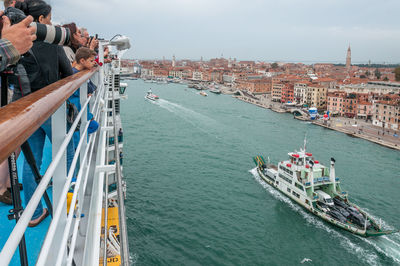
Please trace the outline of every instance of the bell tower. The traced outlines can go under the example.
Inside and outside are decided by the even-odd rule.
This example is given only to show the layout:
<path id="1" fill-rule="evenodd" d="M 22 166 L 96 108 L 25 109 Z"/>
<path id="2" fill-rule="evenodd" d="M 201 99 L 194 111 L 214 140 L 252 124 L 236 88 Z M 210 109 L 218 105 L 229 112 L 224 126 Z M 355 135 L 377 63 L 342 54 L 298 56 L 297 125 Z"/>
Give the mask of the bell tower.
<path id="1" fill-rule="evenodd" d="M 347 51 L 346 62 L 346 69 L 349 73 L 350 72 L 351 66 L 351 51 L 350 44 Z"/>

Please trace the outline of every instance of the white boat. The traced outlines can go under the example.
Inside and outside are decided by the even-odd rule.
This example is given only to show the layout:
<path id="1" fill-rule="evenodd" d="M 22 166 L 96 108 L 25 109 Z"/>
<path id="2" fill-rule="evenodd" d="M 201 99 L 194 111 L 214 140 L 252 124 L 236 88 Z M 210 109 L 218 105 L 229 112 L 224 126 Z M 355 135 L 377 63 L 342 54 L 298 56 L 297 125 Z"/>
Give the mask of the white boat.
<path id="1" fill-rule="evenodd" d="M 209 95 L 205 92 L 203 91 L 202 90 L 199 94 L 203 96 L 207 96 Z"/>
<path id="2" fill-rule="evenodd" d="M 147 93 L 145 97 L 147 99 L 152 100 L 150 101 L 155 101 L 159 99 L 160 98 L 156 95 L 152 93 L 151 88 Z"/>
<path id="3" fill-rule="evenodd" d="M 262 156 L 256 156 L 253 159 L 257 166 L 257 171 L 261 179 L 276 189 L 313 214 L 334 225 L 351 232 L 366 237 L 390 234 L 398 232 L 397 230 L 383 230 L 377 222 L 363 210 L 355 204 L 349 201 L 347 192 L 341 190 L 339 178 L 335 176 L 335 161 L 332 157 L 330 168 L 323 165 L 317 160 L 313 158 L 311 153 L 306 152 L 304 144 L 304 148 L 297 151 L 288 153 L 289 159 L 278 163 L 277 166 L 266 162 Z"/>
<path id="4" fill-rule="evenodd" d="M 210 88 L 209 91 L 212 93 L 217 94 L 221 94 L 221 91 L 218 89 L 214 88 Z"/>

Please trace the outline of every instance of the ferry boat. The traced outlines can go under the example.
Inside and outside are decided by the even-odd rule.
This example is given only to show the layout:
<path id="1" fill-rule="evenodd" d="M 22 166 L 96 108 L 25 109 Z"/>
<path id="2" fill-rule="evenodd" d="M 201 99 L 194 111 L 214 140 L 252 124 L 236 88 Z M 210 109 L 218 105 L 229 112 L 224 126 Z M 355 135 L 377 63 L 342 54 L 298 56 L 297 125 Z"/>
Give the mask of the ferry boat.
<path id="1" fill-rule="evenodd" d="M 311 153 L 307 152 L 304 144 L 304 148 L 297 151 L 288 153 L 288 160 L 282 161 L 275 165 L 265 161 L 263 157 L 259 155 L 253 158 L 256 165 L 259 176 L 268 184 L 279 191 L 310 212 L 324 220 L 338 227 L 364 237 L 384 235 L 399 232 L 396 230 L 383 230 L 380 224 L 359 207 L 348 199 L 348 193 L 342 190 L 340 184 L 340 179 L 335 176 L 335 159 L 331 158 L 330 169 L 313 158 Z"/>
<path id="2" fill-rule="evenodd" d="M 121 63 L 119 58 L 122 52 L 130 48 L 129 39 L 120 35 L 112 40 L 99 40 L 99 67 L 92 70 L 85 70 L 43 88 L 5 106 L 0 109 L 0 162 L 7 160 L 12 163 L 11 174 L 12 180 L 18 182 L 18 177 L 25 153 L 24 148 L 17 161 L 13 152 L 19 147 L 24 146 L 28 138 L 32 134 L 46 121 L 51 118 L 52 124 L 51 146 L 42 153 L 48 165 L 37 166 L 35 162 L 29 163 L 32 169 L 36 167 L 43 171 L 33 171 L 38 184 L 25 209 L 21 208 L 21 201 L 13 200 L 14 206 L 0 204 L 1 229 L 0 242 L 1 249 L 0 258 L 0 265 L 131 265 L 125 213 L 125 203 L 126 185 L 123 179 L 123 130 L 120 114 L 120 103 L 126 96 L 121 88 L 128 84 L 120 84 Z M 66 100 L 80 87 L 81 110 L 67 132 L 66 124 Z M 35 227 L 27 229 L 36 208 L 43 198 L 50 215 Z M 66 166 L 66 151 L 76 129 L 81 133 L 69 171 Z M 110 46 L 114 55 L 112 63 L 104 63 L 103 54 L 104 46 Z M 87 111 L 93 114 L 94 120 L 98 122 L 97 130 L 90 132 L 90 123 L 87 119 Z M 89 79 L 98 87 L 91 96 L 87 96 L 87 84 Z M 13 198 L 20 195 L 18 187 L 14 181 Z"/>
<path id="3" fill-rule="evenodd" d="M 152 93 L 151 89 L 150 89 L 145 96 L 145 98 L 151 100 L 151 101 L 155 101 L 159 99 L 160 98 L 156 95 Z"/>

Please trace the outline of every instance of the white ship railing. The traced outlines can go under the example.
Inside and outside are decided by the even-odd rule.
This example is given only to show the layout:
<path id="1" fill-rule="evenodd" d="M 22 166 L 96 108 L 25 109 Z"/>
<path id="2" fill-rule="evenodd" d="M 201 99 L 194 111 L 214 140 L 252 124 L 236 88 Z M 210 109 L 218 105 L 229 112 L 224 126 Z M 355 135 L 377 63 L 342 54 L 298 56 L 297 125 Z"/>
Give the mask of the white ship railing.
<path id="1" fill-rule="evenodd" d="M 86 99 L 87 91 L 87 81 L 95 72 L 90 72 L 82 75 L 76 74 L 82 77 L 78 83 L 70 84 L 69 93 L 64 93 L 63 98 L 68 98 L 77 88 L 81 87 L 80 93 L 82 107 L 77 120 L 73 123 L 69 132 L 65 136 L 66 128 L 66 106 L 64 102 L 60 105 L 55 113 L 47 112 L 48 116 L 42 120 L 45 121 L 51 114 L 52 123 L 52 149 L 53 158 L 46 172 L 42 178 L 18 222 L 12 231 L 0 254 L 0 261 L 5 264 L 9 264 L 21 239 L 24 234 L 36 208 L 44 194 L 52 177 L 53 177 L 53 209 L 55 210 L 49 232 L 52 239 L 61 240 L 60 232 L 65 227 L 66 213 L 61 211 L 66 209 L 66 193 L 64 188 L 69 186 L 80 150 L 77 148 L 73 161 L 69 175 L 66 174 L 66 148 L 71 140 L 76 127 L 80 118 L 82 118 L 81 127 L 81 137 L 86 132 L 88 124 L 86 118 L 86 107 L 90 100 Z M 44 105 L 39 103 L 44 98 L 40 97 L 36 102 L 32 103 L 31 108 L 28 112 L 33 112 L 32 116 L 40 116 L 43 111 Z M 60 94 L 59 90 L 63 90 L 62 86 L 51 91 L 55 95 Z M 14 145 L 21 145 L 29 136 L 27 134 L 26 139 L 20 140 L 18 144 L 14 142 Z M 62 243 L 59 241 L 54 241 L 53 249 Z M 0 111 L 7 112 L 7 108 L 11 108 L 11 103 Z M 7 127 L 7 123 L 0 123 L 0 132 L 3 125 Z M 39 260 L 38 265 L 44 265 L 44 260 Z M 47 102 L 48 105 L 58 104 L 54 102 Z M 55 227 L 57 227 L 58 235 L 54 234 Z M 53 87 L 59 85 L 52 83 Z M 52 97 L 51 93 L 47 97 Z M 40 92 L 46 89 L 44 87 Z M 36 129 L 30 130 L 34 132 Z M 78 148 L 82 149 L 82 145 Z M 31 95 L 35 96 L 33 92 Z"/>
<path id="2" fill-rule="evenodd" d="M 90 169 L 96 168 L 93 179 L 92 196 L 90 203 L 90 212 L 86 213 L 88 220 L 85 242 L 85 249 L 83 253 L 82 265 L 94 265 L 99 263 L 100 250 L 101 220 L 104 181 L 106 172 L 112 171 L 116 172 L 120 214 L 121 246 L 121 257 L 124 265 L 128 265 L 129 257 L 122 189 L 117 133 L 114 128 L 114 137 L 116 145 L 115 166 L 107 165 L 105 160 L 107 131 L 112 130 L 107 124 L 108 101 L 109 97 L 109 92 L 105 85 L 106 81 L 104 70 L 111 72 L 113 71 L 105 66 L 94 72 L 85 71 L 51 85 L 37 92 L 27 96 L 16 102 L 5 107 L 0 110 L 0 139 L 12 141 L 11 146 L 0 142 L 0 161 L 4 160 L 18 147 L 45 121 L 51 116 L 52 122 L 52 161 L 37 187 L 18 222 L 11 233 L 0 254 L 0 262 L 5 265 L 9 264 L 24 234 L 37 206 L 46 190 L 51 179 L 53 178 L 53 218 L 49 227 L 38 258 L 36 265 L 71 265 L 75 263 L 74 257 L 78 234 L 82 234 L 79 230 L 83 205 L 85 197 L 85 190 L 88 183 Z M 81 110 L 77 118 L 66 135 L 61 132 L 66 132 L 66 106 L 65 101 L 80 86 Z M 73 158 L 72 164 L 67 174 L 66 159 L 66 150 L 69 143 L 77 126 L 79 119 L 81 120 L 80 133 L 80 140 Z M 17 103 L 26 105 L 29 116 L 19 113 L 12 123 L 1 118 L 3 113 L 13 112 Z M 19 128 L 14 124 L 26 119 L 31 116 L 32 122 L 24 129 L 24 133 L 10 139 L 8 127 L 12 126 L 12 131 Z M 87 138 L 87 132 L 89 124 L 87 120 L 87 105 L 100 125 L 98 130 Z M 68 215 L 67 213 L 67 195 L 74 173 L 76 173 L 76 181 Z M 90 77 L 97 85 L 97 90 L 91 97 L 87 97 L 87 82 Z M 97 152 L 97 158 L 92 158 L 95 148 Z M 113 116 L 115 116 L 115 107 L 113 103 Z M 98 165 L 96 167 L 91 164 L 95 161 Z M 44 106 L 48 104 L 58 106 Z M 80 167 L 77 169 L 78 159 Z M 114 97 L 114 88 L 112 94 Z"/>

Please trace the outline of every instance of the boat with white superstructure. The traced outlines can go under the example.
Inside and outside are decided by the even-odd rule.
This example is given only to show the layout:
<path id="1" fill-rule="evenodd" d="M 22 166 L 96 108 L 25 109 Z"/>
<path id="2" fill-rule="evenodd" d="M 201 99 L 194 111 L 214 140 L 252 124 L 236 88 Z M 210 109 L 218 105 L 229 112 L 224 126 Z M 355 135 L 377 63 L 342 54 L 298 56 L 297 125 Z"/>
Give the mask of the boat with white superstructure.
<path id="1" fill-rule="evenodd" d="M 260 155 L 253 158 L 256 165 L 259 176 L 267 183 L 315 215 L 328 222 L 353 233 L 364 237 L 384 235 L 399 232 L 396 230 L 383 230 L 380 224 L 376 221 L 357 205 L 349 201 L 348 197 L 348 193 L 342 190 L 340 184 L 340 179 L 335 176 L 335 159 L 331 158 L 330 168 L 326 167 L 317 160 L 314 159 L 312 154 L 306 151 L 305 145 L 300 151 L 290 152 L 288 160 L 281 161 L 276 165 L 265 162 L 264 158 Z"/>
<path id="2" fill-rule="evenodd" d="M 155 101 L 159 99 L 159 96 L 156 95 L 152 93 L 151 89 L 149 89 L 149 90 L 145 96 L 146 99 L 153 101 Z"/>

